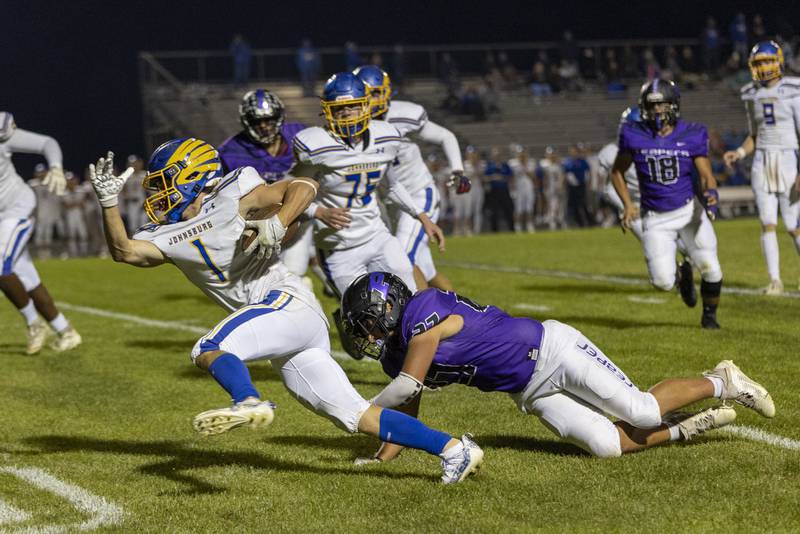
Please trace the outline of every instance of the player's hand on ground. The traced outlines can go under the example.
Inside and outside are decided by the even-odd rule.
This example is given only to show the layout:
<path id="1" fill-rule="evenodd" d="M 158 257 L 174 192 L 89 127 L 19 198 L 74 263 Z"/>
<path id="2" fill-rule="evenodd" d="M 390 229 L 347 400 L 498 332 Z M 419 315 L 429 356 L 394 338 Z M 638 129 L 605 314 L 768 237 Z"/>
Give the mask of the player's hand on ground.
<path id="1" fill-rule="evenodd" d="M 639 208 L 634 205 L 630 205 L 625 207 L 621 223 L 622 223 L 623 232 L 630 229 L 633 221 L 640 218 Z"/>
<path id="2" fill-rule="evenodd" d="M 447 183 L 447 186 L 455 189 L 456 194 L 462 194 L 466 193 L 470 191 L 472 186 L 469 177 L 464 176 L 462 172 L 454 172 L 451 176 Z"/>
<path id="3" fill-rule="evenodd" d="M 707 215 L 712 221 L 716 219 L 718 215 L 719 211 L 718 203 L 719 201 L 719 194 L 717 189 L 710 188 L 703 192 L 703 197 Z"/>
<path id="4" fill-rule="evenodd" d="M 66 180 L 64 172 L 61 166 L 56 165 L 51 168 L 44 178 L 43 184 L 48 188 L 49 192 L 61 196 L 64 194 L 66 187 Z"/>
<path id="5" fill-rule="evenodd" d="M 282 240 L 286 233 L 286 229 L 276 214 L 268 219 L 260 220 L 251 220 L 245 221 L 245 227 L 257 231 L 257 237 L 243 252 L 248 255 L 256 254 L 259 259 L 267 259 L 280 253 L 280 248 Z"/>
<path id="6" fill-rule="evenodd" d="M 339 230 L 348 227 L 351 221 L 351 217 L 349 213 L 349 208 L 343 208 L 339 207 L 335 208 L 326 208 L 320 207 L 315 214 L 316 217 L 332 228 Z"/>
<path id="7" fill-rule="evenodd" d="M 108 151 L 106 158 L 100 157 L 96 164 L 89 164 L 89 179 L 97 195 L 100 204 L 104 207 L 111 207 L 117 205 L 118 201 L 118 195 L 122 190 L 126 181 L 134 171 L 133 167 L 128 167 L 123 173 L 118 176 L 114 176 L 114 166 L 113 159 L 114 155 L 112 151 Z"/>
<path id="8" fill-rule="evenodd" d="M 420 218 L 424 230 L 430 240 L 437 243 L 440 252 L 445 252 L 445 237 L 441 228 L 426 216 Z"/>

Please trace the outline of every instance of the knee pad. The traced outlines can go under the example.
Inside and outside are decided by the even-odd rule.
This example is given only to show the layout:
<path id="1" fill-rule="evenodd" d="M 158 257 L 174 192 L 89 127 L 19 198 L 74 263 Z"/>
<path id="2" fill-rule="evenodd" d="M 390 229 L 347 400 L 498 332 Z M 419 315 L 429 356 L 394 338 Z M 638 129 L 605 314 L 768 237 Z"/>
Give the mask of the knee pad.
<path id="1" fill-rule="evenodd" d="M 591 454 L 599 458 L 613 458 L 620 457 L 622 453 L 618 430 L 614 427 L 613 435 L 610 433 L 599 434 L 594 436 L 586 445 L 587 445 Z"/>
<path id="2" fill-rule="evenodd" d="M 659 275 L 654 275 L 651 279 L 652 285 L 656 288 L 663 291 L 671 291 L 674 287 L 675 283 L 675 279 L 674 275 L 671 277 Z"/>

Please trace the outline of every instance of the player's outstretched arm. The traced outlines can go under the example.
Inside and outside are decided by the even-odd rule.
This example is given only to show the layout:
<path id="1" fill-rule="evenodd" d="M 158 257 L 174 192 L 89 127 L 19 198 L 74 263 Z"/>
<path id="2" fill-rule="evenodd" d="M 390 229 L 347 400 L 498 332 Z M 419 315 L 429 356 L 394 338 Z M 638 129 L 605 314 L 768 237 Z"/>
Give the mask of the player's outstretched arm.
<path id="1" fill-rule="evenodd" d="M 633 162 L 633 159 L 630 153 L 620 151 L 617 155 L 612 167 L 611 174 L 612 183 L 624 206 L 624 211 L 622 223 L 623 230 L 630 228 L 631 222 L 639 217 L 639 209 L 632 203 L 624 178 L 624 174 Z"/>
<path id="2" fill-rule="evenodd" d="M 102 208 L 102 216 L 105 236 L 109 251 L 114 261 L 121 262 L 140 267 L 153 267 L 165 263 L 167 260 L 163 253 L 152 243 L 145 241 L 129 239 L 118 206 L 118 196 L 128 178 L 133 173 L 133 169 L 129 168 L 119 176 L 114 176 L 113 152 L 109 151 L 105 158 L 100 157 L 96 165 L 90 163 L 89 168 L 90 180 Z"/>
<path id="3" fill-rule="evenodd" d="M 450 130 L 439 125 L 431 121 L 427 121 L 423 127 L 415 135 L 423 140 L 440 146 L 444 152 L 451 170 L 455 173 L 463 173 L 463 164 L 460 147 L 457 138 Z"/>

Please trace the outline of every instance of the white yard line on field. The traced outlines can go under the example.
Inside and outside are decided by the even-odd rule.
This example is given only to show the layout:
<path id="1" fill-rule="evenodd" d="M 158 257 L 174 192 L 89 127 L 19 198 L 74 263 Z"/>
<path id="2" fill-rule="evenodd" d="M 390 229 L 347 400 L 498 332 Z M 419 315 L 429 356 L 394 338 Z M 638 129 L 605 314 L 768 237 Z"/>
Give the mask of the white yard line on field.
<path id="1" fill-rule="evenodd" d="M 525 303 L 517 303 L 512 305 L 514 308 L 528 311 L 541 312 L 546 312 L 551 310 L 551 306 L 544 305 Z"/>
<path id="2" fill-rule="evenodd" d="M 16 523 L 28 520 L 31 516 L 29 513 L 14 506 L 0 499 L 0 525 L 12 523 Z"/>
<path id="3" fill-rule="evenodd" d="M 651 304 L 664 304 L 666 301 L 666 299 L 658 297 L 646 297 L 640 296 L 632 295 L 627 298 L 630 302 L 638 303 Z"/>
<path id="4" fill-rule="evenodd" d="M 79 530 L 93 530 L 103 526 L 119 524 L 122 520 L 124 513 L 122 508 L 108 501 L 104 497 L 97 496 L 82 488 L 62 481 L 42 470 L 35 468 L 20 468 L 8 466 L 9 467 L 0 467 L 0 472 L 8 473 L 38 488 L 55 494 L 69 501 L 75 509 L 90 516 L 89 519 L 79 524 L 65 525 L 51 525 L 46 527 L 33 529 L 38 532 L 65 532 Z"/>
<path id="5" fill-rule="evenodd" d="M 210 328 L 201 327 L 175 321 L 166 321 L 156 320 L 125 313 L 114 312 L 97 308 L 72 304 L 58 301 L 57 306 L 63 309 L 122 321 L 139 325 L 171 330 L 183 331 L 195 334 L 203 335 L 209 332 Z M 335 359 L 342 360 L 353 360 L 347 354 L 341 351 L 332 351 L 332 355 Z M 186 347 L 188 351 L 192 347 Z"/>
<path id="6" fill-rule="evenodd" d="M 481 271 L 518 274 L 583 281 L 592 281 L 633 286 L 650 287 L 649 281 L 640 278 L 616 276 L 536 268 L 486 264 L 451 261 L 437 259 L 437 265 Z M 728 294 L 754 296 L 764 296 L 762 289 L 723 286 L 722 292 Z M 789 298 L 800 298 L 800 292 L 792 291 L 783 293 L 780 297 Z"/>
<path id="7" fill-rule="evenodd" d="M 718 430 L 729 433 L 754 441 L 765 443 L 782 448 L 792 450 L 800 450 L 800 441 L 772 434 L 756 428 L 738 425 L 729 425 Z"/>

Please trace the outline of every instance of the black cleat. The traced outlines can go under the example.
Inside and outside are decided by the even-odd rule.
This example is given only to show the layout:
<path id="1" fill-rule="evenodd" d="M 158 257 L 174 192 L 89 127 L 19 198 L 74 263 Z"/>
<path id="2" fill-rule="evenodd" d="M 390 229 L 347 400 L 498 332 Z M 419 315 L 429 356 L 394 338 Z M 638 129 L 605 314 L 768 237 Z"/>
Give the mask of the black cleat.
<path id="1" fill-rule="evenodd" d="M 702 328 L 707 329 L 715 330 L 716 329 L 720 329 L 721 327 L 717 321 L 715 313 L 708 313 L 704 312 L 701 319 L 701 324 Z"/>
<path id="2" fill-rule="evenodd" d="M 693 269 L 691 263 L 685 258 L 678 270 L 679 274 L 678 281 L 679 292 L 684 303 L 691 308 L 696 306 L 697 302 L 697 294 L 693 279 Z"/>

